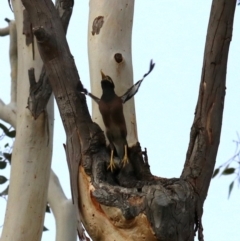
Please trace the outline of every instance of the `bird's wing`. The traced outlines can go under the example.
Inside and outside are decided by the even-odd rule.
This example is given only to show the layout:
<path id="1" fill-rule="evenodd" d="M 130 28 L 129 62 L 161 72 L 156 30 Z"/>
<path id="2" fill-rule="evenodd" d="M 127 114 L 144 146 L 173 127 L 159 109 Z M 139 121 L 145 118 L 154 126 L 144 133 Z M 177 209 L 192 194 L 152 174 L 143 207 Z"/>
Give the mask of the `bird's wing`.
<path id="1" fill-rule="evenodd" d="M 89 96 L 97 103 L 99 103 L 100 99 L 89 92 L 88 91 L 85 87 L 82 92 L 84 94 Z"/>
<path id="2" fill-rule="evenodd" d="M 137 92 L 142 82 L 147 75 L 150 74 L 150 73 L 153 69 L 155 65 L 151 59 L 150 64 L 149 71 L 143 75 L 143 78 L 137 82 L 130 88 L 127 91 L 122 97 L 121 95 L 122 102 L 124 103 L 133 97 Z"/>

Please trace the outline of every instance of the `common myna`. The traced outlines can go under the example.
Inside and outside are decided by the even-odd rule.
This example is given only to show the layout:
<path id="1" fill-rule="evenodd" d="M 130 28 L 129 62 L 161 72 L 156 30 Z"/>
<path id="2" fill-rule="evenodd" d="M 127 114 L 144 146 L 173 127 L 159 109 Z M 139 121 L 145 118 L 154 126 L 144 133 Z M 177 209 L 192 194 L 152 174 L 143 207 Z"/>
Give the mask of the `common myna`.
<path id="1" fill-rule="evenodd" d="M 155 64 L 154 64 L 151 59 L 149 71 L 145 74 L 141 80 L 140 80 L 130 88 L 127 91 L 124 95 L 120 97 L 116 95 L 114 89 L 115 87 L 111 77 L 107 76 L 101 71 L 102 78 L 101 85 L 103 92 L 101 99 L 95 96 L 90 93 L 84 88 L 84 94 L 89 95 L 94 101 L 98 103 L 99 109 L 103 119 L 104 124 L 106 128 L 106 134 L 110 144 L 111 152 L 110 165 L 109 163 L 108 169 L 110 168 L 112 172 L 115 167 L 113 159 L 114 149 L 116 150 L 118 156 L 122 162 L 124 167 L 128 163 L 128 159 L 127 150 L 128 146 L 126 138 L 127 136 L 127 130 L 124 116 L 123 111 L 123 104 L 134 96 L 137 92 L 141 84 L 144 79 L 153 69 Z"/>

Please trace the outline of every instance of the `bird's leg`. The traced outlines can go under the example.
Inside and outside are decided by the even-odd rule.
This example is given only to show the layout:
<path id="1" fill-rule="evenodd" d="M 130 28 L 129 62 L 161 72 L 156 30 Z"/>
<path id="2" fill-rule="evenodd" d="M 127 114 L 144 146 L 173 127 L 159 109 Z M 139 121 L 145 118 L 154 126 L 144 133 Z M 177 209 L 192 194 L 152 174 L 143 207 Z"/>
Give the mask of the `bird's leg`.
<path id="1" fill-rule="evenodd" d="M 123 160 L 122 158 L 123 168 L 127 163 L 128 165 L 129 160 L 128 162 L 127 149 L 127 145 L 124 145 L 124 151 L 125 149 L 124 154 Z"/>
<path id="2" fill-rule="evenodd" d="M 111 171 L 112 172 L 114 171 L 112 170 L 116 167 L 115 166 L 113 158 L 114 151 L 115 150 L 111 149 L 111 154 L 109 167 L 108 165 L 107 169 L 109 169 L 110 167 Z"/>

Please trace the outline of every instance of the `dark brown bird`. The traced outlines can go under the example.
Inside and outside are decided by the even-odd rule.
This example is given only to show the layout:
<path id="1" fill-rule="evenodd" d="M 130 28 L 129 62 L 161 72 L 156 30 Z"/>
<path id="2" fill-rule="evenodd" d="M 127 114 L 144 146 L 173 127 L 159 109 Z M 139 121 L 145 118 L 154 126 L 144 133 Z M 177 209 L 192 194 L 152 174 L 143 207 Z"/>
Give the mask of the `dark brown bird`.
<path id="1" fill-rule="evenodd" d="M 149 69 L 148 73 L 144 74 L 143 78 L 134 85 L 121 97 L 117 96 L 114 90 L 115 87 L 111 77 L 107 76 L 101 71 L 102 78 L 101 85 L 103 92 L 101 99 L 95 96 L 90 93 L 84 88 L 84 94 L 89 95 L 95 101 L 98 103 L 100 112 L 102 116 L 104 124 L 106 128 L 106 134 L 110 144 L 111 152 L 110 163 L 108 167 L 112 172 L 115 167 L 114 160 L 113 161 L 114 149 L 115 149 L 118 156 L 122 162 L 124 167 L 128 162 L 128 157 L 127 152 L 128 146 L 126 138 L 127 136 L 127 131 L 126 124 L 123 112 L 123 104 L 133 96 L 136 94 L 143 80 L 152 70 L 155 64 L 151 60 Z"/>
<path id="2" fill-rule="evenodd" d="M 104 124 L 106 128 L 106 135 L 109 141 L 111 150 L 111 154 L 110 163 L 108 167 L 112 172 L 115 167 L 113 159 L 114 148 L 115 148 L 118 156 L 122 162 L 124 167 L 128 163 L 127 150 L 127 139 L 126 141 L 127 134 L 127 130 L 124 116 L 123 111 L 123 102 L 121 98 L 115 94 L 114 88 L 115 88 L 114 84 L 112 80 L 109 76 L 105 76 L 101 70 L 102 79 L 101 84 L 103 93 L 99 102 L 99 109 L 103 119 Z"/>

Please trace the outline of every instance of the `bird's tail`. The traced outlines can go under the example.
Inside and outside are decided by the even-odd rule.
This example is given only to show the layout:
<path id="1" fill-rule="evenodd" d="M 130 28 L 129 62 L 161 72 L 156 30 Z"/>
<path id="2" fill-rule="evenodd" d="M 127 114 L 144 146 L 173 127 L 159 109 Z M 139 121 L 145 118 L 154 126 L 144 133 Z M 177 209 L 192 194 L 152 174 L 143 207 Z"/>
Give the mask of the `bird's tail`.
<path id="1" fill-rule="evenodd" d="M 125 154 L 125 146 L 128 146 L 126 140 L 115 140 L 115 142 L 113 143 L 116 150 L 118 156 L 120 160 L 122 160 Z"/>

